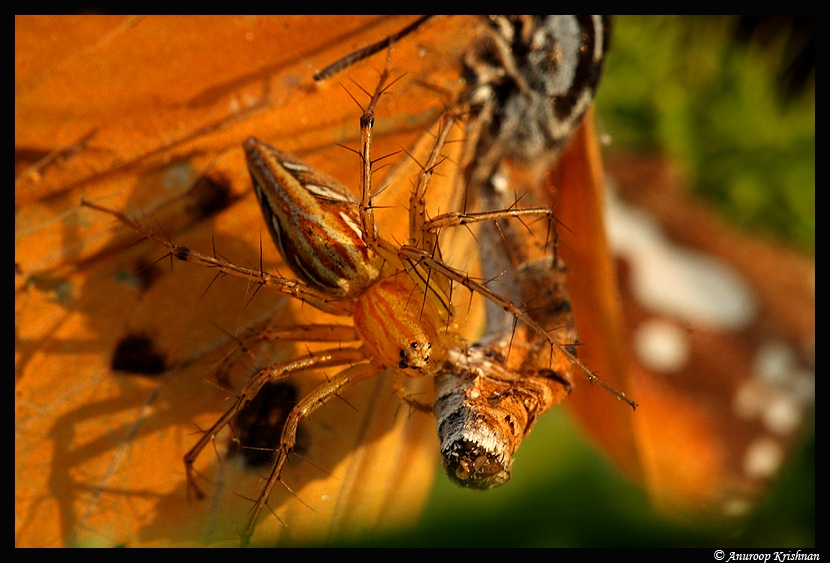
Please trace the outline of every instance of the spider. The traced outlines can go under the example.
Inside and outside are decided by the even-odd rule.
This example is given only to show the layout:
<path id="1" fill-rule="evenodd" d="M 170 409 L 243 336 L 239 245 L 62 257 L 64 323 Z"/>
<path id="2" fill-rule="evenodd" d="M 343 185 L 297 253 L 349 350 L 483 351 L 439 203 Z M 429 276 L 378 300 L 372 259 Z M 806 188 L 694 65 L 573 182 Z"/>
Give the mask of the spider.
<path id="1" fill-rule="evenodd" d="M 82 204 L 110 214 L 146 237 L 168 248 L 175 258 L 204 265 L 267 285 L 331 314 L 353 317 L 354 326 L 324 325 L 302 327 L 298 339 L 338 343 L 337 347 L 266 367 L 253 376 L 239 393 L 237 401 L 210 428 L 184 457 L 189 487 L 201 497 L 193 464 L 205 447 L 267 383 L 321 368 L 337 368 L 341 371 L 301 399 L 287 416 L 274 465 L 241 533 L 243 546 L 249 543 L 259 517 L 296 442 L 298 424 L 343 389 L 392 368 L 397 372 L 396 385 L 405 401 L 422 410 L 433 409 L 405 395 L 403 377 L 434 376 L 449 357 L 449 350 L 465 347 L 455 325 L 451 294 L 454 281 L 484 296 L 540 334 L 550 347 L 565 348 L 515 304 L 441 261 L 437 232 L 444 227 L 501 219 L 532 216 L 552 218 L 548 208 L 514 209 L 477 213 L 446 213 L 427 221 L 425 207 L 426 192 L 435 169 L 441 161 L 440 151 L 456 119 L 449 115 L 440 124 L 435 144 L 411 194 L 409 215 L 410 231 L 408 244 L 396 245 L 382 238 L 375 227 L 372 203 L 372 174 L 371 143 L 376 103 L 385 91 L 389 74 L 387 65 L 360 120 L 362 176 L 360 200 L 333 179 L 305 165 L 299 159 L 250 137 L 244 144 L 249 170 L 263 214 L 278 248 L 299 279 L 294 280 L 247 268 L 179 246 L 158 236 L 123 214 L 86 201 Z M 341 346 L 344 341 L 358 342 L 358 346 Z"/>

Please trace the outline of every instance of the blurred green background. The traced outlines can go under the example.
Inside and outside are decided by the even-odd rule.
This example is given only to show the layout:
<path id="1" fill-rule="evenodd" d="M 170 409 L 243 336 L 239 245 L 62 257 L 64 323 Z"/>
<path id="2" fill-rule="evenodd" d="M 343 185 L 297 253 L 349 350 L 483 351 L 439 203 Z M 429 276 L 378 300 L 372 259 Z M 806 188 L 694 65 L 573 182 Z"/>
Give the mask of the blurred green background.
<path id="1" fill-rule="evenodd" d="M 692 188 L 734 223 L 791 244 L 812 254 L 815 243 L 815 136 L 814 19 L 806 17 L 685 17 L 615 17 L 610 51 L 596 101 L 601 124 L 612 138 L 611 150 L 666 153 L 689 179 Z"/>
<path id="2" fill-rule="evenodd" d="M 666 17 L 616 17 L 611 46 L 597 100 L 601 130 L 613 140 L 606 150 L 666 153 L 687 176 L 693 189 L 732 222 L 812 254 L 815 246 L 815 110 L 813 18 Z M 812 431 L 741 530 L 726 530 L 674 522 L 652 512 L 646 495 L 620 475 L 584 438 L 563 408 L 544 416 L 518 452 L 511 481 L 506 486 L 483 493 L 455 488 L 440 472 L 420 525 L 406 533 L 349 544 L 383 546 L 740 546 L 810 547 L 815 545 L 815 437 Z"/>
<path id="3" fill-rule="evenodd" d="M 681 523 L 660 515 L 653 510 L 645 493 L 619 474 L 586 439 L 564 409 L 555 409 L 541 418 L 521 447 L 516 457 L 511 480 L 503 487 L 483 492 L 457 488 L 439 471 L 426 511 L 417 527 L 404 533 L 343 545 L 394 546 L 518 547 L 667 547 L 678 546 L 745 547 L 809 547 L 815 545 L 815 436 L 807 438 L 795 458 L 790 461 L 758 508 L 740 529 L 719 529 L 704 522 Z"/>

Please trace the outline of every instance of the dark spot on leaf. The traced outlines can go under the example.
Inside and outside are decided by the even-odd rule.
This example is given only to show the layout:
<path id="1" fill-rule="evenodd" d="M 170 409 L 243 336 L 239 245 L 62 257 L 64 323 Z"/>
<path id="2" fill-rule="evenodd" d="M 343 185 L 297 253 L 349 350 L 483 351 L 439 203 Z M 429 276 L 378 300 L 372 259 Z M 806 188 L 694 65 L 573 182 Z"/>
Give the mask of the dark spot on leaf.
<path id="1" fill-rule="evenodd" d="M 213 216 L 225 209 L 232 203 L 233 199 L 229 179 L 223 174 L 219 172 L 213 172 L 200 178 L 187 195 L 190 200 L 187 211 L 197 219 Z"/>
<path id="2" fill-rule="evenodd" d="M 274 462 L 281 435 L 287 416 L 298 401 L 298 393 L 296 387 L 287 381 L 266 383 L 257 395 L 241 410 L 232 423 L 237 437 L 229 446 L 228 456 L 243 455 L 247 466 L 252 467 L 270 466 Z M 294 450 L 299 454 L 307 449 L 307 437 L 300 425 Z"/>
<path id="3" fill-rule="evenodd" d="M 133 268 L 134 272 L 139 284 L 139 288 L 142 292 L 148 290 L 158 278 L 160 276 L 161 272 L 157 265 L 149 263 L 143 259 L 139 259 L 134 263 Z"/>
<path id="4" fill-rule="evenodd" d="M 127 335 L 116 346 L 111 365 L 112 370 L 131 374 L 148 375 L 159 375 L 167 369 L 164 355 L 156 349 L 152 339 L 142 335 Z"/>

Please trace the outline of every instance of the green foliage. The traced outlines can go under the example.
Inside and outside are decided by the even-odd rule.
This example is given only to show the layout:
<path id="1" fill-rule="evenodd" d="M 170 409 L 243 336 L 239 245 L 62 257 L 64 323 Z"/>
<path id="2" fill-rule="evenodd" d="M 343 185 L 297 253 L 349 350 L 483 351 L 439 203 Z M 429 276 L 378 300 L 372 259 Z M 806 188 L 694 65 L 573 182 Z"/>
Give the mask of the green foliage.
<path id="1" fill-rule="evenodd" d="M 510 483 L 484 492 L 456 487 L 439 470 L 430 500 L 418 526 L 398 534 L 340 542 L 335 545 L 387 547 L 394 546 L 445 547 L 719 547 L 810 547 L 815 545 L 815 488 L 807 485 L 815 482 L 815 439 L 813 434 L 797 452 L 762 503 L 747 521 L 736 522 L 735 526 L 715 525 L 709 522 L 680 521 L 661 514 L 652 507 L 646 493 L 620 474 L 584 436 L 563 407 L 558 407 L 541 418 L 519 450 Z"/>
<path id="2" fill-rule="evenodd" d="M 597 100 L 599 114 L 613 141 L 612 149 L 666 152 L 689 178 L 695 191 L 712 202 L 733 222 L 770 234 L 813 253 L 815 240 L 815 87 L 785 102 L 777 81 L 786 47 L 781 39 L 764 46 L 737 44 L 734 40 L 735 18 L 673 17 L 617 17 L 615 23 L 612 45 Z"/>

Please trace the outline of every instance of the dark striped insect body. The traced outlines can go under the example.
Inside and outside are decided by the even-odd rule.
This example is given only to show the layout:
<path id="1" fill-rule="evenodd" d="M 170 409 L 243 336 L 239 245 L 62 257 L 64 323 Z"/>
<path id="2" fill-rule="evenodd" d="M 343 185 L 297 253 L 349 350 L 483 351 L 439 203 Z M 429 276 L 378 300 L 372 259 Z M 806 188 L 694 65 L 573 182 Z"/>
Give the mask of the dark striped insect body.
<path id="1" fill-rule="evenodd" d="M 537 174 L 542 174 L 548 169 L 592 102 L 604 62 L 609 40 L 609 21 L 606 16 L 492 16 L 488 26 L 464 58 L 465 73 L 471 85 L 465 97 L 471 111 L 468 126 L 469 145 L 465 162 L 467 191 L 476 193 L 490 180 L 505 159 L 516 160 Z"/>
<path id="2" fill-rule="evenodd" d="M 455 350 L 437 378 L 436 415 L 444 465 L 450 479 L 462 486 L 484 489 L 503 484 L 509 477 L 515 452 L 537 418 L 568 396 L 574 383 L 574 371 L 581 368 L 595 382 L 593 375 L 576 357 L 577 334 L 567 292 L 566 268 L 556 253 L 556 238 L 549 225 L 524 227 L 512 221 L 498 221 L 498 234 L 492 225 L 483 225 L 479 243 L 483 274 L 499 285 L 496 291 L 527 309 L 532 320 L 553 336 L 560 345 L 552 346 L 527 324 L 518 323 L 493 306 L 488 306 L 488 333 L 468 350 Z M 608 20 L 600 16 L 494 16 L 489 27 L 463 60 L 471 83 L 466 100 L 470 113 L 464 173 L 467 203 L 483 209 L 515 208 L 518 195 L 524 205 L 532 205 L 539 184 L 593 99 L 608 43 Z"/>
<path id="3" fill-rule="evenodd" d="M 435 409 L 444 467 L 451 480 L 462 486 L 483 489 L 501 485 L 509 479 L 515 452 L 538 418 L 566 398 L 571 392 L 578 369 L 569 356 L 552 349 L 547 341 L 524 323 L 516 324 L 511 316 L 495 307 L 487 307 L 487 332 L 483 338 L 467 349 L 453 351 L 436 378 L 436 398 Z M 560 343 L 567 344 L 568 355 L 573 356 L 578 339 L 568 297 L 566 271 L 563 263 L 556 255 L 546 225 L 536 222 L 530 235 L 517 221 L 499 221 L 494 225 L 483 225 L 479 237 L 483 259 L 482 274 L 495 281 L 490 284 L 492 289 L 529 309 L 531 317 Z M 487 198 L 489 204 L 510 206 L 515 203 L 513 192 L 501 191 Z"/>

